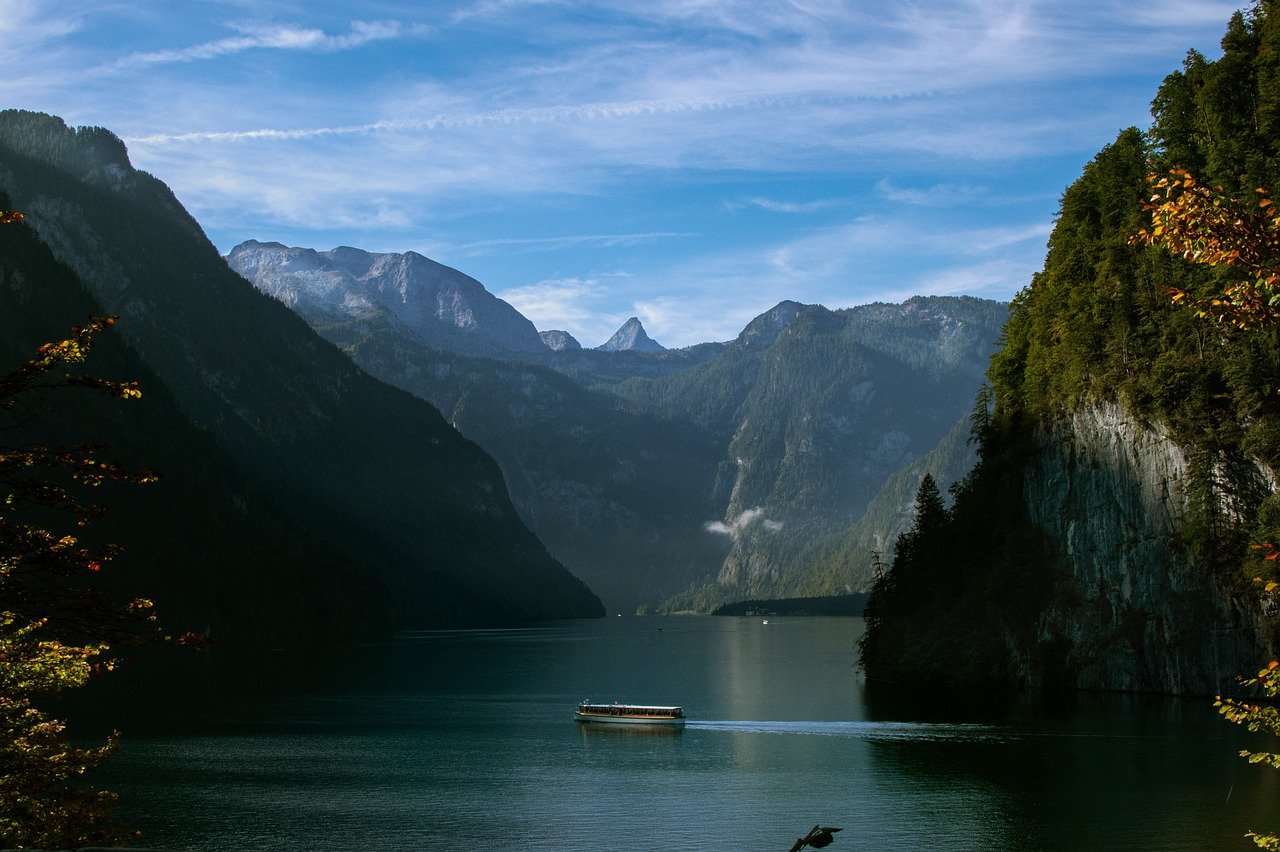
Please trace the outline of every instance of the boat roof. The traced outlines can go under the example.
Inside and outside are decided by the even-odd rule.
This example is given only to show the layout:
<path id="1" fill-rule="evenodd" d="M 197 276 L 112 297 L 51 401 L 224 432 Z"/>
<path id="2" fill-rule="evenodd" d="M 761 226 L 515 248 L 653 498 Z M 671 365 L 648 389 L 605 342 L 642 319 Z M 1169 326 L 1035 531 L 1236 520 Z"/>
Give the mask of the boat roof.
<path id="1" fill-rule="evenodd" d="M 579 707 L 611 707 L 631 709 L 660 710 L 677 710 L 682 708 L 678 706 L 664 705 L 643 705 L 612 703 L 601 703 L 586 701 L 580 703 Z"/>

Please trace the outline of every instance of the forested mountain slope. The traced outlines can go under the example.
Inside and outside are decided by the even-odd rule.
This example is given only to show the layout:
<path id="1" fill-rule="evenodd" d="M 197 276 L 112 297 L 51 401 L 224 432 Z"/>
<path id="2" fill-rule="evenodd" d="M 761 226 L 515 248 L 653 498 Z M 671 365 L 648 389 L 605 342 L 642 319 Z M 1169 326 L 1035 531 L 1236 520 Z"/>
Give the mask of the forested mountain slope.
<path id="1" fill-rule="evenodd" d="M 926 297 L 896 305 L 876 304 L 836 311 L 786 301 L 756 319 L 715 359 L 685 371 L 651 379 L 632 379 L 613 388 L 633 407 L 669 418 L 689 420 L 725 442 L 715 489 L 726 496 L 724 515 L 716 527 L 733 545 L 716 576 L 665 603 L 668 609 L 705 609 L 728 601 L 862 590 L 870 579 L 871 553 L 861 563 L 850 557 L 844 570 L 835 561 L 851 529 L 892 474 L 934 449 L 969 410 L 1006 311 L 1001 303 L 967 297 Z"/>
<path id="2" fill-rule="evenodd" d="M 69 129 L 58 118 L 9 110 L 0 114 L 0 186 L 57 258 L 76 272 L 104 311 L 121 315 L 120 335 L 151 370 L 183 415 L 218 445 L 245 479 L 262 490 L 300 526 L 359 556 L 391 591 L 401 624 L 479 623 L 601 614 L 600 602 L 556 561 L 518 519 L 495 463 L 448 425 L 430 405 L 370 378 L 281 304 L 261 294 L 232 272 L 164 184 L 130 166 L 122 142 L 103 129 Z"/>
<path id="3" fill-rule="evenodd" d="M 1064 195 L 1044 268 L 1012 303 L 1003 346 L 988 372 L 996 404 L 982 432 L 981 464 L 963 487 L 953 513 L 916 530 L 869 604 L 870 629 L 864 655 L 869 677 L 899 680 L 935 677 L 958 686 L 1008 682 L 1184 693 L 1214 693 L 1254 667 L 1274 638 L 1274 621 L 1264 617 L 1249 579 L 1259 573 L 1248 542 L 1274 540 L 1278 522 L 1274 472 L 1280 462 L 1280 343 L 1272 333 L 1231 331 L 1170 302 L 1170 286 L 1201 295 L 1213 289 L 1216 273 L 1132 241 L 1145 223 L 1146 174 L 1180 166 L 1245 197 L 1256 187 L 1278 188 L 1276 125 L 1280 115 L 1280 11 L 1270 2 L 1233 17 L 1223 40 L 1224 57 L 1212 63 L 1193 51 L 1157 92 L 1149 136 L 1128 129 L 1094 159 Z"/>

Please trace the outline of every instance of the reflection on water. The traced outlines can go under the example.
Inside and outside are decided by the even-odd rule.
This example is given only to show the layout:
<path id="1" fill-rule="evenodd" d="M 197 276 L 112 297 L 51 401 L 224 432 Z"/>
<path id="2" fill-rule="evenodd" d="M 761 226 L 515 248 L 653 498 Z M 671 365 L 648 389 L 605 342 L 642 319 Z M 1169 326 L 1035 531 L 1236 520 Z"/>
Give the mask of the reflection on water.
<path id="1" fill-rule="evenodd" d="M 142 828 L 147 845 L 199 849 L 785 849 L 815 822 L 844 828 L 831 849 L 1235 848 L 1246 828 L 1267 829 L 1276 773 L 1248 765 L 1234 754 L 1247 741 L 1239 730 L 1218 720 L 1204 700 L 1088 696 L 1050 706 L 1027 700 L 967 706 L 925 694 L 911 698 L 865 690 L 853 661 L 861 620 L 780 618 L 765 627 L 753 619 L 651 617 L 564 623 L 542 629 L 413 632 L 391 643 L 323 654 L 215 650 L 195 658 L 173 655 L 135 667 L 92 695 L 93 709 L 70 707 L 81 721 L 125 730 L 124 747 L 98 779 L 124 794 L 122 815 Z M 584 725 L 572 721 L 573 709 L 586 695 L 639 704 L 682 705 L 690 719 L 683 729 Z"/>
<path id="2" fill-rule="evenodd" d="M 677 738 L 683 736 L 685 726 L 675 725 L 656 725 L 652 726 L 597 724 L 579 724 L 578 727 L 584 739 L 597 738 Z"/>
<path id="3" fill-rule="evenodd" d="M 718 721 L 718 722 L 689 722 L 688 727 L 700 730 L 748 733 L 804 735 L 850 738 L 871 741 L 901 740 L 919 742 L 940 741 L 1005 741 L 1008 737 L 1008 732 L 998 728 L 969 724 L 947 724 L 876 722 L 861 721 L 847 722 L 815 721 Z"/>

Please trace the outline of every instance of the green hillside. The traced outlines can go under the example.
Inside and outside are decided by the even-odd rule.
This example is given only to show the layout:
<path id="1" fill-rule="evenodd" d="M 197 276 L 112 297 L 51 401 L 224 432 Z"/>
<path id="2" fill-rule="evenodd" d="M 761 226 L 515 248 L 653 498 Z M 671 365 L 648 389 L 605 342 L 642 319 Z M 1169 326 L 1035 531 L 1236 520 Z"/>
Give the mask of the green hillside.
<path id="1" fill-rule="evenodd" d="M 307 314 L 317 332 L 340 347 L 365 371 L 436 405 L 459 431 L 482 446 L 501 466 L 512 497 L 525 520 L 554 555 L 578 575 L 612 608 L 629 612 L 714 571 L 723 559 L 728 546 L 704 530 L 703 524 L 724 509 L 713 501 L 712 486 L 724 445 L 694 425 L 622 410 L 613 395 L 590 389 L 545 366 L 481 358 L 426 347 L 380 315 L 344 322 Z"/>

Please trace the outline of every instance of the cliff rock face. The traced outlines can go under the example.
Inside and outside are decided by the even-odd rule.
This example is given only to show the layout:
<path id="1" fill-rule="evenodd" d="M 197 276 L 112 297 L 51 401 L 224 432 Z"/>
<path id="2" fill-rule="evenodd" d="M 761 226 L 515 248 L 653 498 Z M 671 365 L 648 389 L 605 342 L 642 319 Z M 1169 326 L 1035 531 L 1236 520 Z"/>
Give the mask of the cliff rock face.
<path id="1" fill-rule="evenodd" d="M 1060 594 L 1039 619 L 1039 641 L 1065 655 L 1065 668 L 1080 688 L 1184 694 L 1214 694 L 1235 676 L 1253 671 L 1265 654 L 1254 617 L 1236 607 L 1209 573 L 1177 542 L 1188 511 L 1188 459 L 1164 428 L 1138 422 L 1118 404 L 1086 405 L 1045 432 L 1024 473 L 1025 503 L 1031 522 L 1048 534 L 1067 576 Z M 1027 681 L 1036 678 L 1028 649 L 1022 648 L 1014 653 Z M 1271 481 L 1270 473 L 1253 465 L 1245 474 L 1263 488 Z"/>

